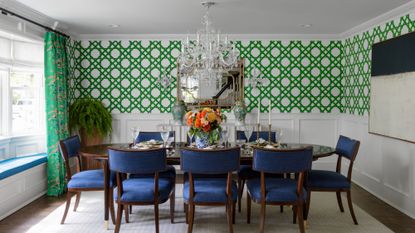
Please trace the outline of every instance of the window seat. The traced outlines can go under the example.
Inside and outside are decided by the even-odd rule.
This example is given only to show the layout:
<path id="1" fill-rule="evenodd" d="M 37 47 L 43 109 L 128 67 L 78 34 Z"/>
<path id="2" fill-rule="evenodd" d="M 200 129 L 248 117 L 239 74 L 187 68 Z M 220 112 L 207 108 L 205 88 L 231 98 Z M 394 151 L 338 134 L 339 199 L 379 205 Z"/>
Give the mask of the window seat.
<path id="1" fill-rule="evenodd" d="M 28 156 L 18 157 L 13 158 L 2 161 L 0 161 L 0 180 L 1 180 L 14 175 L 22 172 L 31 168 L 47 162 L 47 154 L 45 153 L 40 153 L 42 154 L 37 154 Z"/>

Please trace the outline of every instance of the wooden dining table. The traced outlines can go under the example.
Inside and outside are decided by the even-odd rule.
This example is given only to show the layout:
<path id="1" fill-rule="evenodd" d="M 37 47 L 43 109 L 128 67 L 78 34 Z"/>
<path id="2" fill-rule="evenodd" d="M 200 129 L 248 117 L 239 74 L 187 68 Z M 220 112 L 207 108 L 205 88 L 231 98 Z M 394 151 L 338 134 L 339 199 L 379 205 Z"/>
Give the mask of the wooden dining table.
<path id="1" fill-rule="evenodd" d="M 117 144 L 104 144 L 82 147 L 80 151 L 81 156 L 88 158 L 99 160 L 102 162 L 104 171 L 104 216 L 104 220 L 105 228 L 108 229 L 109 223 L 109 193 L 110 189 L 109 180 L 110 173 L 108 161 L 108 148 L 135 150 L 130 148 L 131 144 L 125 143 L 121 143 Z M 312 146 L 313 148 L 313 162 L 321 158 L 329 156 L 335 153 L 335 148 L 333 148 L 328 146 L 312 144 L 292 143 L 281 143 L 277 149 L 282 150 L 286 150 L 297 149 Z M 174 147 L 167 148 L 168 151 L 166 159 L 168 165 L 180 165 L 180 149 L 184 147 L 184 143 L 176 143 Z M 245 164 L 247 165 L 252 164 L 253 157 L 252 153 L 252 149 L 242 149 L 240 160 L 240 164 Z"/>

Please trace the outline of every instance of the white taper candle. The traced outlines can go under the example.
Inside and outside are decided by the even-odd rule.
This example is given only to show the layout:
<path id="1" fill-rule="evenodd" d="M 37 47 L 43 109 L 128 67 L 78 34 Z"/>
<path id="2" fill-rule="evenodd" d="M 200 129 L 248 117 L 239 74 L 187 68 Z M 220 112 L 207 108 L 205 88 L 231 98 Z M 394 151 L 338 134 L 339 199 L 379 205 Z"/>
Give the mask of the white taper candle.
<path id="1" fill-rule="evenodd" d="M 269 116 L 267 117 L 269 118 L 268 121 L 269 119 L 268 124 L 271 125 L 271 108 L 272 102 L 270 99 L 269 104 L 269 108 L 268 112 Z"/>
<path id="2" fill-rule="evenodd" d="M 261 123 L 260 122 L 260 112 L 261 104 L 259 99 L 258 102 L 258 109 L 257 120 L 257 124 Z"/>

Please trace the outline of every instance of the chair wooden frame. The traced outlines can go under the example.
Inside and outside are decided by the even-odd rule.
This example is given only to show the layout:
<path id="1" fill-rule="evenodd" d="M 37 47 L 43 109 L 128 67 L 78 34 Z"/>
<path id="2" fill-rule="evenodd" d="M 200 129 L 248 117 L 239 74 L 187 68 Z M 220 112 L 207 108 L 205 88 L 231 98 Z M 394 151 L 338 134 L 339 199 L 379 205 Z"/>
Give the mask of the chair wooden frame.
<path id="1" fill-rule="evenodd" d="M 312 188 L 306 187 L 307 192 L 307 196 L 306 207 L 304 215 L 305 220 L 307 220 L 310 206 L 311 197 L 311 193 L 312 191 L 321 192 L 336 192 L 336 195 L 339 208 L 341 212 L 344 212 L 344 210 L 341 197 L 341 192 L 346 192 L 347 194 L 348 205 L 351 216 L 355 225 L 359 225 L 355 215 L 352 203 L 351 192 L 351 188 L 347 189 L 343 188 L 334 189 L 324 188 Z M 347 180 L 351 185 L 351 180 L 353 168 L 354 161 L 358 153 L 360 145 L 360 141 L 355 140 L 356 142 L 355 148 L 353 149 L 353 153 L 350 159 L 348 160 L 350 161 L 347 176 Z M 338 154 L 338 156 L 336 168 L 336 172 L 340 174 L 341 173 L 341 169 L 342 155 Z"/>
<path id="2" fill-rule="evenodd" d="M 233 225 L 235 222 L 235 212 L 236 202 L 232 200 L 232 190 L 231 186 L 232 182 L 232 172 L 228 172 L 227 175 L 226 189 L 227 201 L 226 203 L 220 202 L 195 202 L 193 199 L 195 194 L 194 181 L 193 173 L 188 171 L 189 187 L 189 200 L 184 202 L 184 208 L 186 216 L 186 222 L 188 225 L 188 233 L 192 233 L 193 229 L 195 209 L 195 205 L 206 206 L 221 206 L 225 205 L 226 209 L 228 226 L 228 232 L 233 233 Z M 185 150 L 202 152 L 206 152 L 206 150 L 197 149 L 193 148 L 187 148 Z M 215 150 L 215 152 L 228 151 L 236 148 L 221 149 Z"/>
<path id="3" fill-rule="evenodd" d="M 238 176 L 237 180 L 238 194 L 237 198 L 238 206 L 238 212 L 241 212 L 242 206 L 242 199 L 244 188 L 246 181 L 246 179 L 242 179 L 242 178 Z M 281 205 L 280 207 L 280 211 L 282 214 L 283 210 L 283 205 Z M 269 131 L 259 131 L 260 134 L 262 132 L 266 133 L 269 133 Z M 253 136 L 255 132 L 256 134 L 258 131 L 254 131 L 253 134 Z M 238 135 L 238 131 L 236 131 L 236 132 Z M 243 132 L 244 131 L 239 131 L 239 132 Z M 276 137 L 276 132 L 274 132 L 275 134 Z M 248 141 L 250 140 L 248 139 L 247 139 Z M 284 176 L 286 176 L 285 173 Z"/>
<path id="4" fill-rule="evenodd" d="M 116 201 L 118 206 L 114 233 L 119 233 L 121 224 L 122 214 L 124 211 L 126 215 L 126 223 L 130 222 L 129 221 L 128 212 L 129 207 L 136 205 L 154 205 L 155 227 L 156 233 L 159 233 L 159 203 L 158 199 L 159 193 L 158 191 L 159 187 L 159 172 L 155 172 L 154 179 L 154 200 L 151 202 L 125 202 L 121 201 L 120 197 L 122 196 L 123 192 L 123 181 L 128 176 L 125 173 L 115 172 L 116 176 L 116 181 L 118 189 L 117 190 L 117 199 Z M 175 199 L 175 185 L 174 185 L 169 195 L 170 203 L 170 217 L 171 223 L 174 223 Z M 128 152 L 135 151 L 130 149 L 126 149 L 108 148 L 112 150 Z M 141 152 L 160 150 L 158 147 L 157 149 L 139 150 Z"/>
<path id="5" fill-rule="evenodd" d="M 251 216 L 251 200 L 261 205 L 260 214 L 260 227 L 259 232 L 262 233 L 264 232 L 265 224 L 265 219 L 266 205 L 277 205 L 281 206 L 288 205 L 293 207 L 294 213 L 294 218 L 298 217 L 299 221 L 298 222 L 299 228 L 301 233 L 305 232 L 303 213 L 304 212 L 303 191 L 303 187 L 306 174 L 306 170 L 298 173 L 297 189 L 297 200 L 294 202 L 266 202 L 266 191 L 265 172 L 261 171 L 260 173 L 261 191 L 261 199 L 259 200 L 256 199 L 250 194 L 247 188 L 247 223 L 250 224 Z M 283 152 L 289 152 L 302 151 L 307 148 L 287 150 L 271 149 L 260 148 L 260 150 L 268 151 Z M 285 171 L 280 174 L 287 174 L 291 173 L 291 171 Z"/>
<path id="6" fill-rule="evenodd" d="M 61 220 L 61 224 L 64 224 L 66 218 L 69 210 L 72 196 L 74 194 L 76 195 L 76 199 L 73 211 L 76 211 L 80 202 L 81 192 L 86 191 L 103 191 L 104 187 L 100 188 L 67 188 L 66 204 L 63 216 Z M 60 140 L 59 145 L 61 149 L 61 153 L 64 160 L 65 167 L 66 173 L 65 179 L 67 184 L 71 180 L 72 176 L 71 168 L 69 162 L 69 157 L 67 149 L 64 143 L 65 140 Z M 115 223 L 114 205 L 112 200 L 113 198 L 113 193 L 112 188 L 109 192 L 109 198 L 111 218 L 113 223 Z M 75 159 L 76 173 L 81 172 L 82 170 L 82 164 L 80 154 L 79 156 L 79 152 L 77 155 L 70 157 Z M 68 139 L 78 137 L 77 135 L 66 138 Z M 105 169 L 103 167 L 105 173 Z"/>

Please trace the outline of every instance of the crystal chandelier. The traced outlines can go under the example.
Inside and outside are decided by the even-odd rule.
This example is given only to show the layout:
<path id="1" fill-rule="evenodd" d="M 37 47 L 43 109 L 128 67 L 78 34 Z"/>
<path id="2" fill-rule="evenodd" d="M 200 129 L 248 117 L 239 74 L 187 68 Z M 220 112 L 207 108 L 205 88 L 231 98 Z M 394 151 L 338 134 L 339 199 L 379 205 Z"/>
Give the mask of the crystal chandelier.
<path id="1" fill-rule="evenodd" d="M 181 53 L 178 59 L 179 63 L 179 69 L 182 76 L 186 76 L 195 79 L 208 81 L 212 83 L 217 80 L 222 78 L 224 73 L 225 73 L 237 66 L 238 62 L 239 52 L 235 47 L 235 45 L 229 41 L 227 36 L 221 34 L 213 28 L 211 19 L 209 13 L 209 8 L 215 4 L 214 2 L 202 2 L 201 4 L 207 9 L 202 21 L 204 28 L 198 30 L 196 36 L 196 40 L 190 40 L 188 35 L 186 39 L 182 44 L 182 48 Z"/>

